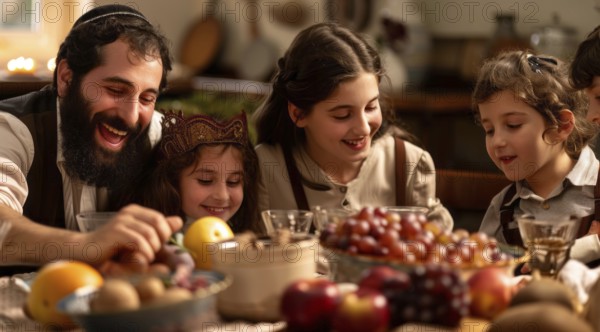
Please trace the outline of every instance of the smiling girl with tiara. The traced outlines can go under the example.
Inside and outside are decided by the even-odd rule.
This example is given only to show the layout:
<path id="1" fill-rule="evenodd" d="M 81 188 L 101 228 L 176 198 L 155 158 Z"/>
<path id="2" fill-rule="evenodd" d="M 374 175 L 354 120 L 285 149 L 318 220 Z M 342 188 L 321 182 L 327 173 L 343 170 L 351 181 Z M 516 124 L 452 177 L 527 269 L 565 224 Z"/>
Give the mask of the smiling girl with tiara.
<path id="1" fill-rule="evenodd" d="M 248 135 L 246 115 L 244 112 L 225 121 L 221 121 L 207 115 L 195 115 L 187 117 L 173 112 L 166 112 L 162 124 L 162 139 L 158 146 L 155 159 L 147 170 L 140 176 L 123 200 L 153 208 L 164 213 L 178 215 L 186 220 L 183 230 L 194 221 L 204 216 L 216 216 L 226 221 L 235 233 L 251 230 L 261 234 L 262 230 L 257 202 L 258 160 Z"/>

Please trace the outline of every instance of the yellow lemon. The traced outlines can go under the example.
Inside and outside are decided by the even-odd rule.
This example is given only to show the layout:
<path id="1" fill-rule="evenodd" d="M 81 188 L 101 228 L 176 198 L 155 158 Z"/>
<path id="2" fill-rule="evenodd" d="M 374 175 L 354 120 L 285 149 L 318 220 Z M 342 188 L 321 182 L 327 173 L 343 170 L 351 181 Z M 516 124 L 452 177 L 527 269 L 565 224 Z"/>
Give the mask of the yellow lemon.
<path id="1" fill-rule="evenodd" d="M 210 254 L 215 252 L 216 248 L 212 244 L 233 238 L 234 236 L 233 232 L 227 223 L 223 219 L 213 216 L 207 216 L 196 220 L 187 230 L 184 235 L 183 242 L 184 245 L 194 259 L 196 268 L 201 269 L 210 270 L 212 265 Z"/>
<path id="2" fill-rule="evenodd" d="M 31 286 L 31 290 L 27 298 L 27 311 L 32 318 L 48 327 L 63 328 L 73 327 L 74 324 L 67 315 L 62 314 L 56 310 L 56 306 L 59 300 L 72 293 L 77 289 L 84 286 L 99 286 L 103 284 L 103 278 L 99 272 L 91 266 L 85 263 L 76 261 L 59 261 L 47 264 L 39 270 Z"/>

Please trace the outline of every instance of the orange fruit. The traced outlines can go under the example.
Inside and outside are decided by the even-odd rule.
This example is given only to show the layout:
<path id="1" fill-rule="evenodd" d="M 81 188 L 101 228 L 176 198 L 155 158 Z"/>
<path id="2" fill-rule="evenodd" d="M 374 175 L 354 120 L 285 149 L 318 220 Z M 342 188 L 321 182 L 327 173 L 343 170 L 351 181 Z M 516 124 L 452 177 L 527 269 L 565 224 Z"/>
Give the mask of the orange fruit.
<path id="1" fill-rule="evenodd" d="M 84 286 L 100 286 L 103 282 L 103 278 L 99 272 L 91 266 L 85 263 L 76 261 L 59 261 L 47 264 L 39 270 L 31 286 L 31 290 L 27 298 L 27 309 L 29 314 L 32 318 L 48 327 L 67 328 L 75 326 L 68 316 L 61 313 L 56 310 L 56 306 L 59 300 L 72 293 L 77 289 Z"/>
<path id="2" fill-rule="evenodd" d="M 213 216 L 206 216 L 194 221 L 192 225 L 185 231 L 183 242 L 184 247 L 189 251 L 194 260 L 196 269 L 201 269 L 210 270 L 212 266 L 210 257 L 210 253 L 216 250 L 210 250 L 209 246 L 214 243 L 230 239 L 234 237 L 233 232 L 229 226 L 223 219 Z"/>

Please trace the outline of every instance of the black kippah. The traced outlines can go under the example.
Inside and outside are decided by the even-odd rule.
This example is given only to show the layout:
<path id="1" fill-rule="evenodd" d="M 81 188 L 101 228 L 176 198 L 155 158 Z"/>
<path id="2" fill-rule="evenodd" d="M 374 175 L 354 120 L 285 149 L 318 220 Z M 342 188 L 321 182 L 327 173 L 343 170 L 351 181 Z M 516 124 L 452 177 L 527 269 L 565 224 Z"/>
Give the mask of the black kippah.
<path id="1" fill-rule="evenodd" d="M 139 18 L 149 23 L 145 16 L 140 12 L 133 8 L 129 6 L 117 4 L 113 4 L 111 5 L 107 5 L 96 7 L 88 11 L 83 15 L 74 23 L 74 27 L 84 24 L 106 17 L 119 15 L 128 16 L 134 16 Z"/>

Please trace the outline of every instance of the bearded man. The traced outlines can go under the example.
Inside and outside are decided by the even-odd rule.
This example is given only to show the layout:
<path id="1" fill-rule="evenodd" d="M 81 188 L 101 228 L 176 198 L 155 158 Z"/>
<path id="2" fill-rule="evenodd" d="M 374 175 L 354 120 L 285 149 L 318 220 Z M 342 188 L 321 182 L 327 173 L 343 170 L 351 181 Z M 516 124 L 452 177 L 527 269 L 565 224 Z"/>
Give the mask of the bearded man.
<path id="1" fill-rule="evenodd" d="M 107 196 L 111 188 L 133 177 L 148 157 L 151 148 L 160 138 L 160 114 L 154 111 L 155 101 L 166 86 L 166 77 L 171 68 L 171 60 L 166 39 L 139 11 L 124 5 L 108 5 L 94 8 L 79 18 L 60 47 L 56 60 L 53 84 L 39 91 L 0 102 L 0 156 L 2 181 L 0 181 L 0 275 L 16 273 L 15 265 L 35 267 L 57 259 L 76 259 L 98 266 L 122 256 L 124 252 L 133 252 L 150 263 L 167 239 L 183 225 L 180 217 L 167 217 L 153 210 L 134 205 L 126 206 L 104 226 L 94 232 L 80 233 L 75 216 L 82 211 L 101 211 L 107 208 Z"/>

